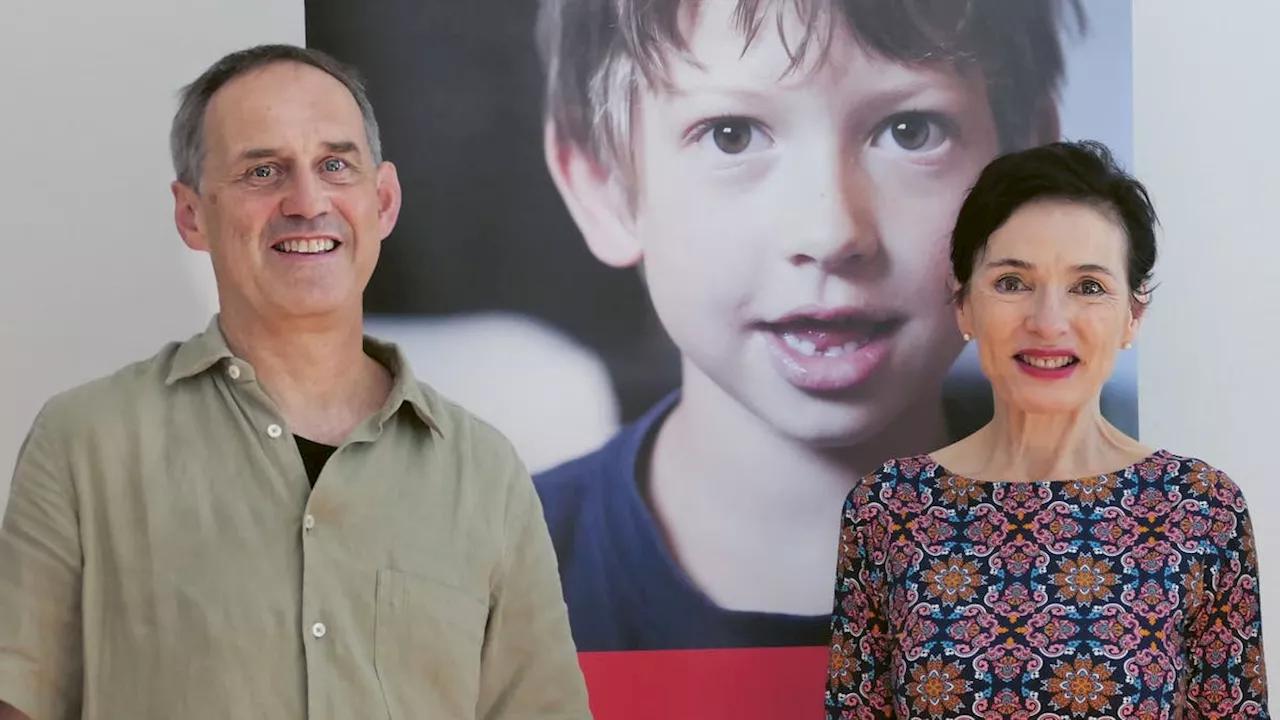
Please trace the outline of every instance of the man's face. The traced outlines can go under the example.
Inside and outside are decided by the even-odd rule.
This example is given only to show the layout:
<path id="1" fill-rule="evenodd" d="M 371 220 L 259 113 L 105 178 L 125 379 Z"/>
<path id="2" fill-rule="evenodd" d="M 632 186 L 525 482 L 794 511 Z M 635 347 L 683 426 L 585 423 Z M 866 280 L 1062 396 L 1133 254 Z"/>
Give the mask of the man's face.
<path id="1" fill-rule="evenodd" d="M 686 358 L 686 382 L 718 387 L 782 434 L 809 443 L 833 446 L 863 441 L 881 431 L 914 402 L 940 403 L 940 384 L 962 346 L 949 297 L 949 234 L 963 196 L 983 166 L 998 153 L 996 129 L 982 76 L 961 76 L 948 69 L 901 65 L 867 54 L 841 27 L 824 62 L 787 73 L 789 59 L 774 27 L 767 22 L 746 54 L 730 13 L 735 3 L 705 3 L 684 29 L 696 65 L 676 62 L 672 71 L 674 92 L 641 92 L 636 109 L 633 142 L 637 171 L 634 216 L 622 224 L 643 264 L 657 313 Z M 800 37 L 800 27 L 786 27 L 788 38 Z"/>
<path id="2" fill-rule="evenodd" d="M 376 264 L 382 240 L 392 231 L 399 210 L 400 192 L 394 169 L 389 163 L 374 166 L 358 104 L 342 83 L 321 70 L 297 63 L 280 61 L 230 81 L 212 97 L 204 121 L 205 153 L 199 193 L 175 182 L 178 227 L 189 247 L 210 252 L 223 307 L 274 321 L 361 311 L 361 296 Z"/>

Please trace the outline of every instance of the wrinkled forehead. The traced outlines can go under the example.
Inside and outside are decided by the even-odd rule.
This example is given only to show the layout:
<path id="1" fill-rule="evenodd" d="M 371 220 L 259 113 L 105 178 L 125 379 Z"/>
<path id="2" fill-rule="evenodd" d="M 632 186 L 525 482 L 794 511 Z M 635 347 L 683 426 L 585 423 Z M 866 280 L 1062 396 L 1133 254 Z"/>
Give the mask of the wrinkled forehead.
<path id="1" fill-rule="evenodd" d="M 1059 270 L 1091 265 L 1102 266 L 1118 277 L 1124 277 L 1128 252 L 1128 239 L 1123 226 L 1111 211 L 1096 204 L 1063 200 L 1042 200 L 1022 206 L 990 237 L 979 261 L 986 263 L 995 258 L 1016 258 L 1047 270 Z"/>
<path id="2" fill-rule="evenodd" d="M 341 82 L 321 70 L 297 63 L 281 62 L 258 69 L 230 81 L 211 98 L 204 120 L 206 151 L 210 158 L 238 156 L 251 149 L 273 148 L 282 153 L 291 152 L 300 153 L 332 143 L 355 143 L 367 153 L 362 116 L 356 100 Z"/>

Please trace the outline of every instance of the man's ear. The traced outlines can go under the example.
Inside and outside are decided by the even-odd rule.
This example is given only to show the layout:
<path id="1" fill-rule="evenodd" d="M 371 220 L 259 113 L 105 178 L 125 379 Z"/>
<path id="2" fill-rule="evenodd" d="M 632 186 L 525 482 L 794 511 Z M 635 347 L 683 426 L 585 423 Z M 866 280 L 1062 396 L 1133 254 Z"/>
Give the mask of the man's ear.
<path id="1" fill-rule="evenodd" d="M 376 178 L 378 203 L 379 232 L 380 240 L 388 237 L 396 225 L 402 204 L 402 189 L 398 179 L 398 171 L 394 164 L 389 161 L 384 161 L 377 167 Z"/>
<path id="2" fill-rule="evenodd" d="M 552 122 L 548 122 L 544 129 L 544 155 L 553 181 L 592 253 L 603 263 L 616 267 L 629 267 L 637 264 L 642 259 L 642 249 L 634 231 L 634 220 L 623 181 L 577 144 L 560 138 Z"/>
<path id="3" fill-rule="evenodd" d="M 192 250 L 209 252 L 207 237 L 200 212 L 198 195 L 193 189 L 178 181 L 174 181 L 171 186 L 175 202 L 174 217 L 176 227 L 185 244 Z"/>

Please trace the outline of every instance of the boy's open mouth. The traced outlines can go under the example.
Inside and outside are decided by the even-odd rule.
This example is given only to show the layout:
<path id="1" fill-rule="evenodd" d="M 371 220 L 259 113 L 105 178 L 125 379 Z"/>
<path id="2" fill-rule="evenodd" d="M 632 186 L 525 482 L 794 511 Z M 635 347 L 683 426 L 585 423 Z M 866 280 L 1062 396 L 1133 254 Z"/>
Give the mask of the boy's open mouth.
<path id="1" fill-rule="evenodd" d="M 859 308 L 811 308 L 796 311 L 775 320 L 758 324 L 757 328 L 768 337 L 767 345 L 776 369 L 784 379 L 805 392 L 824 393 L 851 391 L 873 376 L 877 370 L 889 360 L 893 345 L 893 336 L 907 322 L 904 316 L 875 313 Z"/>
<path id="2" fill-rule="evenodd" d="M 272 245 L 272 249 L 285 254 L 296 255 L 323 255 L 335 251 L 342 243 L 330 238 L 318 238 L 314 239 L 295 239 L 285 240 Z"/>
<path id="3" fill-rule="evenodd" d="M 902 325 L 902 319 L 873 320 L 861 317 L 846 316 L 830 319 L 808 318 L 798 318 L 765 324 L 765 328 L 778 336 L 789 349 L 801 356 L 835 358 L 854 352 L 870 343 L 895 331 Z"/>

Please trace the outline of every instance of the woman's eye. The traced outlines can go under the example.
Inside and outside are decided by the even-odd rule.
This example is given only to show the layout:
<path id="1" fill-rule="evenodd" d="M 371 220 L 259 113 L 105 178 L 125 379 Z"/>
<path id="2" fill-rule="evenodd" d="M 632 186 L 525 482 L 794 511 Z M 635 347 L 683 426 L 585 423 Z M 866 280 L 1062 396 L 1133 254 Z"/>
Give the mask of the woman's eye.
<path id="1" fill-rule="evenodd" d="M 996 289 L 1003 292 L 1015 292 L 1023 288 L 1023 284 L 1021 279 L 1015 276 L 1006 276 L 999 278 L 996 282 Z"/>
<path id="2" fill-rule="evenodd" d="M 1080 291 L 1086 295 L 1092 295 L 1105 294 L 1106 290 L 1102 284 L 1095 280 L 1086 279 L 1080 283 Z"/>

